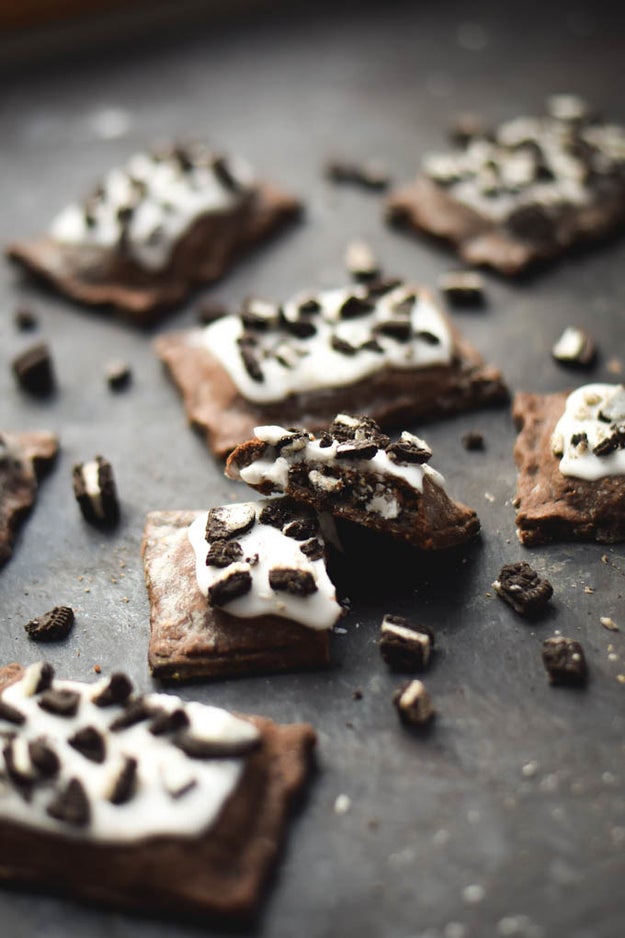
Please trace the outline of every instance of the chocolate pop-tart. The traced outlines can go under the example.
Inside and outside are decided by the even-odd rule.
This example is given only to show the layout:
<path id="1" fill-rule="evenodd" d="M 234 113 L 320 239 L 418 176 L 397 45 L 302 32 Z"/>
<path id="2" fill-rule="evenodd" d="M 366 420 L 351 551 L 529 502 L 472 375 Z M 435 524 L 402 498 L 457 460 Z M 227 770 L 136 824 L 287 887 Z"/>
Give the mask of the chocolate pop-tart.
<path id="1" fill-rule="evenodd" d="M 481 131 L 463 138 L 460 150 L 426 155 L 417 181 L 391 193 L 386 205 L 389 221 L 450 242 L 466 263 L 489 266 L 506 275 L 516 275 L 535 264 L 556 258 L 578 242 L 598 240 L 625 223 L 625 127 L 599 119 L 580 98 L 568 95 L 550 97 L 546 115 L 538 117 L 520 117 L 504 122 L 491 132 Z"/>
<path id="2" fill-rule="evenodd" d="M 8 247 L 8 256 L 26 268 L 49 281 L 65 295 L 89 305 L 111 305 L 137 323 L 150 323 L 162 309 L 181 303 L 195 286 L 217 280 L 231 267 L 237 256 L 297 215 L 301 206 L 294 197 L 260 180 L 246 162 L 237 157 L 224 155 L 201 143 L 157 148 L 131 157 L 125 166 L 111 170 L 84 201 L 67 206 L 52 222 L 46 235 L 30 240 L 17 241 Z"/>
<path id="3" fill-rule="evenodd" d="M 32 508 L 36 498 L 38 486 L 38 478 L 49 468 L 56 458 L 58 447 L 57 437 L 45 430 L 19 433 L 0 432 L 0 567 L 8 560 L 12 554 L 16 530 Z"/>
<path id="4" fill-rule="evenodd" d="M 251 436 L 254 426 L 272 424 L 303 425 L 314 431 L 328 424 L 337 412 L 359 410 L 387 428 L 411 421 L 431 419 L 507 399 L 507 393 L 500 371 L 484 363 L 479 354 L 458 333 L 427 289 L 394 280 L 300 295 L 281 305 L 264 300 L 249 299 L 237 315 L 226 316 L 203 328 L 165 334 L 156 339 L 156 349 L 182 394 L 189 422 L 205 434 L 208 444 L 220 457 Z"/>
<path id="5" fill-rule="evenodd" d="M 230 478 L 241 480 L 265 495 L 280 492 L 315 509 L 364 526 L 422 549 L 438 550 L 459 545 L 476 535 L 480 526 L 475 511 L 452 500 L 445 490 L 443 476 L 428 464 L 433 451 L 424 440 L 404 430 L 397 442 L 392 442 L 370 418 L 339 414 L 326 430 L 316 436 L 308 430 L 292 430 L 279 426 L 255 427 L 253 438 L 233 451 L 226 464 L 226 473 Z"/>
<path id="6" fill-rule="evenodd" d="M 625 540 L 625 386 L 618 384 L 597 384 L 585 385 L 572 392 L 543 395 L 520 393 L 515 397 L 513 409 L 514 418 L 520 431 L 514 450 L 518 469 L 516 525 L 522 544 L 533 545 L 562 540 L 578 540 L 608 543 Z"/>
<path id="7" fill-rule="evenodd" d="M 329 664 L 329 631 L 344 613 L 326 569 L 326 547 L 319 520 L 313 510 L 281 497 L 263 501 L 228 505 L 206 511 L 154 511 L 147 516 L 143 545 L 144 567 L 151 608 L 150 669 L 157 678 L 179 680 L 320 667 Z"/>
<path id="8" fill-rule="evenodd" d="M 135 694 L 129 679 L 119 672 L 92 684 L 57 680 L 50 664 L 36 664 L 24 669 L 16 665 L 0 668 L 0 775 L 0 881 L 148 912 L 193 916 L 209 922 L 249 919 L 257 907 L 279 851 L 292 801 L 306 779 L 316 734 L 308 724 L 284 726 L 263 718 L 236 716 L 224 710 L 161 693 Z"/>

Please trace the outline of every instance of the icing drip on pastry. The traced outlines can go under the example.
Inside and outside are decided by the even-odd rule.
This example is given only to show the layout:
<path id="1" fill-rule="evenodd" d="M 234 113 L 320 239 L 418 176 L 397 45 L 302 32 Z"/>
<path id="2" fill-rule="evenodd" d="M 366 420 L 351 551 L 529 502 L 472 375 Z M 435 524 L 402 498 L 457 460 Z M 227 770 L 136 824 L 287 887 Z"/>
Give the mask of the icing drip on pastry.
<path id="1" fill-rule="evenodd" d="M 451 363 L 454 342 L 444 317 L 427 291 L 395 282 L 381 292 L 378 287 L 355 286 L 292 299 L 281 308 L 265 301 L 253 300 L 236 316 L 224 317 L 206 327 L 196 340 L 218 359 L 243 397 L 253 402 L 266 403 L 283 400 L 292 395 L 351 385 L 385 369 L 394 368 L 407 370 Z"/>
<path id="2" fill-rule="evenodd" d="M 196 571 L 198 586 L 211 604 L 222 608 L 233 616 L 247 619 L 265 615 L 273 615 L 288 619 L 313 629 L 322 630 L 331 628 L 343 613 L 325 566 L 325 551 L 318 519 L 312 511 L 292 503 L 287 499 L 272 499 L 264 502 L 225 506 L 199 515 L 189 528 L 189 538 L 196 556 Z"/>
<path id="3" fill-rule="evenodd" d="M 568 396 L 563 414 L 556 426 L 552 438 L 552 452 L 561 458 L 559 470 L 565 475 L 591 481 L 604 477 L 625 475 L 625 386 L 608 384 L 588 384 L 577 389 Z"/>
<path id="4" fill-rule="evenodd" d="M 241 778 L 246 754 L 260 743 L 259 733 L 252 724 L 220 709 L 195 702 L 186 703 L 174 695 L 154 693 L 135 698 L 129 680 L 120 674 L 93 684 L 54 680 L 51 666 L 39 664 L 28 667 L 22 679 L 4 690 L 0 697 L 0 735 L 4 737 L 0 759 L 0 816 L 33 828 L 103 842 L 132 842 L 153 836 L 196 837 L 214 823 Z"/>
<path id="5" fill-rule="evenodd" d="M 199 143 L 160 152 L 134 154 L 123 168 L 115 168 L 108 173 L 92 195 L 81 204 L 70 204 L 54 219 L 50 228 L 50 235 L 62 244 L 118 250 L 128 254 L 139 265 L 149 270 L 156 271 L 166 266 L 175 245 L 195 221 L 202 215 L 235 210 L 248 196 L 254 184 L 250 168 L 238 159 L 226 160 Z"/>

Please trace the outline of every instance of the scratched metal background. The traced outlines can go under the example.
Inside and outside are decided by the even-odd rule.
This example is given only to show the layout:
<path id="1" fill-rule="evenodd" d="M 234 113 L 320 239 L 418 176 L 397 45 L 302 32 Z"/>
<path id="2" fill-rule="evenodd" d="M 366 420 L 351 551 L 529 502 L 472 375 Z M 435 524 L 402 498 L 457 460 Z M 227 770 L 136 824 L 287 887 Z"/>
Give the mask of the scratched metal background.
<path id="1" fill-rule="evenodd" d="M 342 582 L 354 605 L 334 643 L 335 667 L 326 673 L 253 678 L 185 688 L 182 695 L 286 720 L 311 720 L 319 731 L 319 768 L 255 934 L 275 938 L 347 936 L 397 938 L 618 938 L 625 933 L 625 687 L 616 678 L 625 671 L 624 550 L 577 544 L 522 551 L 513 524 L 513 427 L 505 408 L 439 423 L 426 432 L 451 491 L 478 510 L 484 527 L 481 540 L 454 558 L 429 561 L 408 553 L 377 564 L 372 544 L 361 568 L 343 571 Z M 378 195 L 328 186 L 319 169 L 329 154 L 384 158 L 397 181 L 409 178 L 425 150 L 443 145 L 447 116 L 456 110 L 479 109 L 492 121 L 540 108 L 546 93 L 577 90 L 616 119 L 625 120 L 623 15 L 615 4 L 504 4 L 487 2 L 236 6 L 215 19 L 201 4 L 167 9 L 1 40 L 0 239 L 37 232 L 60 206 L 137 148 L 168 135 L 200 135 L 247 155 L 261 172 L 303 194 L 309 207 L 303 224 L 259 250 L 209 293 L 233 307 L 249 292 L 282 299 L 297 289 L 343 283 L 342 251 L 353 235 L 368 238 L 388 271 L 431 283 L 454 262 L 442 249 L 384 228 Z M 139 554 L 143 517 L 150 508 L 202 508 L 244 497 L 188 429 L 178 400 L 150 349 L 151 334 L 87 313 L 23 280 L 6 266 L 0 277 L 0 427 L 51 427 L 61 438 L 63 452 L 9 563 L 0 574 L 0 659 L 32 662 L 41 654 L 21 628 L 30 617 L 60 602 L 74 606 L 78 623 L 68 642 L 45 650 L 61 675 L 90 679 L 93 666 L 127 669 L 141 689 L 151 687 L 146 664 L 148 609 Z M 548 350 L 565 325 L 579 322 L 595 335 L 603 352 L 592 378 L 615 380 L 606 363 L 624 357 L 625 242 L 618 240 L 566 260 L 523 285 L 488 277 L 487 308 L 453 315 L 466 334 L 504 370 L 511 387 L 543 391 L 568 388 L 577 378 L 553 364 Z M 175 922 L 161 923 L 52 898 L 1 892 L 0 933 L 7 938 L 188 938 L 207 929 Z M 439 648 L 426 680 L 439 713 L 431 732 L 417 739 L 399 727 L 389 699 L 398 679 L 387 672 L 376 650 L 377 625 L 384 611 L 406 613 L 436 628 Z M 31 401 L 16 389 L 7 363 L 31 338 L 16 333 L 11 315 L 18 301 L 34 304 L 57 363 L 59 391 L 50 402 Z M 107 537 L 84 525 L 71 495 L 70 466 L 101 451 L 114 463 L 123 505 L 123 523 Z M 501 563 L 527 556 L 555 585 L 552 614 L 538 625 L 528 625 L 488 592 Z M 558 629 L 583 641 L 593 676 L 585 692 L 549 689 L 540 662 L 540 641 Z M 102 366 L 112 357 L 126 358 L 134 369 L 134 385 L 113 396 L 103 383 Z M 473 427 L 486 434 L 486 453 L 465 453 L 459 439 Z M 158 329 L 194 323 L 194 302 Z M 609 634 L 598 621 L 611 615 L 623 630 Z M 347 814 L 333 810 L 341 793 L 352 799 Z"/>

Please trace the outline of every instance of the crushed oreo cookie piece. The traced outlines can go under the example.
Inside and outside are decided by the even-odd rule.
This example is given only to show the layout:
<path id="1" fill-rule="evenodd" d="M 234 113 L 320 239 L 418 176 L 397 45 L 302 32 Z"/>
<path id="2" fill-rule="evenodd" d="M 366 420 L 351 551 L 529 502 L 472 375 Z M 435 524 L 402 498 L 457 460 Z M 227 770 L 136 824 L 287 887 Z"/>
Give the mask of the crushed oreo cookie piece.
<path id="1" fill-rule="evenodd" d="M 105 367 L 105 377 L 109 389 L 116 392 L 124 390 L 129 387 L 132 381 L 132 371 L 130 366 L 127 362 L 120 360 L 110 360 Z"/>
<path id="2" fill-rule="evenodd" d="M 112 785 L 108 799 L 113 805 L 119 805 L 127 803 L 133 797 L 136 787 L 138 761 L 133 757 L 124 756 L 124 763 L 118 775 Z"/>
<path id="3" fill-rule="evenodd" d="M 107 527 L 116 524 L 120 516 L 120 509 L 115 480 L 111 463 L 99 454 L 94 460 L 76 464 L 73 469 L 72 477 L 74 494 L 84 519 L 94 525 Z"/>
<path id="4" fill-rule="evenodd" d="M 278 325 L 281 310 L 279 305 L 271 301 L 255 297 L 248 297 L 244 302 L 240 311 L 239 316 L 245 328 L 254 331 L 265 331 Z"/>
<path id="5" fill-rule="evenodd" d="M 300 549 L 302 552 L 309 560 L 314 561 L 321 559 L 325 557 L 325 549 L 322 542 L 316 538 L 306 541 L 300 545 Z"/>
<path id="6" fill-rule="evenodd" d="M 378 451 L 378 447 L 376 443 L 366 440 L 351 440 L 345 442 L 339 443 L 336 450 L 336 458 L 344 460 L 369 460 L 373 458 Z"/>
<path id="7" fill-rule="evenodd" d="M 340 308 L 339 315 L 344 319 L 351 319 L 366 315 L 373 311 L 375 304 L 368 299 L 358 296 L 352 294 L 346 298 Z"/>
<path id="8" fill-rule="evenodd" d="M 68 739 L 68 744 L 87 759 L 98 764 L 104 762 L 106 755 L 106 745 L 105 740 L 101 733 L 93 726 L 87 726 L 80 729 Z"/>
<path id="9" fill-rule="evenodd" d="M 553 595 L 553 589 L 549 581 L 541 576 L 525 561 L 507 564 L 502 567 L 499 577 L 492 585 L 498 595 L 512 606 L 515 611 L 524 616 L 534 616 L 542 612 Z"/>
<path id="10" fill-rule="evenodd" d="M 288 456 L 304 449 L 307 445 L 311 438 L 307 431 L 296 430 L 280 438 L 274 446 L 280 455 Z"/>
<path id="11" fill-rule="evenodd" d="M 383 353 L 384 351 L 383 347 L 380 344 L 377 339 L 373 338 L 368 339 L 360 345 L 358 350 L 362 350 L 371 351 L 377 353 Z"/>
<path id="12" fill-rule="evenodd" d="M 330 344 L 333 349 L 341 354 L 348 356 L 353 356 L 357 354 L 359 348 L 357 348 L 345 340 L 335 334 L 333 334 L 331 338 Z"/>
<path id="13" fill-rule="evenodd" d="M 555 636 L 547 639 L 543 642 L 542 653 L 542 660 L 549 677 L 550 683 L 556 685 L 580 685 L 586 682 L 588 671 L 584 652 L 580 643 L 576 640 L 560 636 Z"/>
<path id="14" fill-rule="evenodd" d="M 26 716 L 16 708 L 4 701 L 0 695 L 0 721 L 5 721 L 17 726 L 25 724 Z"/>
<path id="15" fill-rule="evenodd" d="M 223 540 L 217 540 L 212 542 L 206 557 L 206 565 L 220 568 L 224 568 L 235 562 L 240 561 L 243 557 L 243 550 L 239 542 L 234 540 L 229 541 Z"/>
<path id="16" fill-rule="evenodd" d="M 309 571 L 301 570 L 296 568 L 280 567 L 276 567 L 269 571 L 269 585 L 275 591 L 283 591 L 295 596 L 305 597 L 314 593 L 318 588 L 313 574 Z"/>
<path id="17" fill-rule="evenodd" d="M 116 672 L 111 675 L 103 689 L 93 698 L 93 702 L 96 706 L 105 707 L 123 703 L 129 698 L 133 691 L 133 685 L 129 678 L 123 673 Z"/>
<path id="18" fill-rule="evenodd" d="M 621 427 L 615 427 L 610 436 L 604 439 L 594 447 L 592 451 L 595 456 L 602 457 L 608 456 L 620 449 L 625 449 L 625 429 Z"/>
<path id="19" fill-rule="evenodd" d="M 53 800 L 47 807 L 46 811 L 49 816 L 55 819 L 77 827 L 84 827 L 89 823 L 91 816 L 90 806 L 84 787 L 77 778 L 72 778 L 67 785 Z"/>
<path id="20" fill-rule="evenodd" d="M 23 679 L 26 685 L 25 689 L 28 696 L 36 695 L 51 688 L 55 672 L 53 666 L 47 662 L 40 662 L 33 665 L 29 666 Z"/>
<path id="21" fill-rule="evenodd" d="M 186 728 L 189 724 L 189 718 L 183 708 L 179 707 L 171 711 L 163 710 L 156 713 L 149 726 L 150 733 L 156 736 L 169 734 Z"/>
<path id="22" fill-rule="evenodd" d="M 217 156 L 213 161 L 212 165 L 213 171 L 216 177 L 225 189 L 229 191 L 236 192 L 240 189 L 240 185 L 237 179 L 233 173 L 225 156 Z"/>
<path id="23" fill-rule="evenodd" d="M 320 302 L 314 297 L 309 297 L 300 301 L 298 305 L 298 310 L 301 315 L 313 315 L 321 311 L 322 307 Z"/>
<path id="24" fill-rule="evenodd" d="M 458 307 L 482 305 L 484 299 L 484 279 L 480 273 L 470 270 L 455 270 L 442 275 L 438 282 L 439 289 L 450 303 Z"/>
<path id="25" fill-rule="evenodd" d="M 483 434 L 478 431 L 473 430 L 466 433 L 462 436 L 462 444 L 467 451 L 483 451 L 485 448 L 485 442 Z"/>
<path id="26" fill-rule="evenodd" d="M 345 255 L 345 265 L 349 274 L 356 280 L 367 281 L 379 277 L 380 271 L 380 266 L 372 250 L 366 242 L 362 241 L 353 241 L 348 246 Z"/>
<path id="27" fill-rule="evenodd" d="M 291 522 L 284 527 L 283 532 L 285 536 L 292 538 L 298 541 L 306 541 L 315 536 L 319 529 L 319 524 L 317 518 L 312 516 L 305 518 L 299 518 Z"/>
<path id="28" fill-rule="evenodd" d="M 20 791 L 23 797 L 29 800 L 32 788 L 36 779 L 36 770 L 31 761 L 27 743 L 24 739 L 18 737 L 9 740 L 2 750 L 2 754 L 7 776 Z"/>
<path id="29" fill-rule="evenodd" d="M 403 431 L 399 440 L 391 444 L 386 447 L 386 453 L 391 460 L 398 464 L 423 464 L 429 461 L 432 455 L 432 451 L 428 444 L 423 440 L 415 435 L 411 434 L 407 431 Z"/>
<path id="30" fill-rule="evenodd" d="M 414 679 L 403 685 L 395 691 L 392 699 L 400 718 L 405 724 L 413 726 L 422 726 L 426 724 L 432 719 L 434 712 L 430 697 L 424 685 L 420 680 Z"/>
<path id="31" fill-rule="evenodd" d="M 12 360 L 12 368 L 15 378 L 22 389 L 35 396 L 42 397 L 50 395 L 55 389 L 55 378 L 51 355 L 48 345 L 42 341 L 28 348 Z"/>
<path id="32" fill-rule="evenodd" d="M 127 729 L 139 723 L 152 717 L 155 712 L 154 706 L 148 703 L 142 696 L 126 703 L 122 713 L 117 716 L 111 723 L 109 729 L 112 731 L 118 731 Z"/>
<path id="33" fill-rule="evenodd" d="M 54 750 L 43 740 L 36 740 L 29 743 L 28 748 L 28 752 L 31 763 L 36 770 L 41 779 L 50 779 L 56 777 L 60 769 L 60 759 Z"/>
<path id="34" fill-rule="evenodd" d="M 569 326 L 564 331 L 552 348 L 552 357 L 561 364 L 574 367 L 589 368 L 594 364 L 597 354 L 597 347 L 591 335 L 584 328 Z"/>
<path id="35" fill-rule="evenodd" d="M 396 341 L 404 343 L 410 341 L 412 334 L 412 325 L 409 319 L 387 319 L 375 324 L 373 330 L 376 335 L 383 335 Z"/>
<path id="36" fill-rule="evenodd" d="M 249 570 L 236 570 L 212 584 L 208 590 L 208 600 L 211 605 L 219 607 L 225 606 L 231 602 L 247 594 L 252 589 L 252 577 Z"/>
<path id="37" fill-rule="evenodd" d="M 260 737 L 229 739 L 206 739 L 195 735 L 191 732 L 184 731 L 178 734 L 173 741 L 175 745 L 185 753 L 188 757 L 196 759 L 219 758 L 229 758 L 244 755 L 256 749 L 260 744 Z"/>
<path id="38" fill-rule="evenodd" d="M 35 313 L 27 307 L 18 307 L 14 314 L 14 323 L 17 329 L 21 332 L 33 331 L 38 328 L 39 322 Z"/>
<path id="39" fill-rule="evenodd" d="M 196 309 L 196 321 L 201 325 L 207 325 L 229 314 L 226 305 L 216 300 L 209 299 L 202 302 Z"/>
<path id="40" fill-rule="evenodd" d="M 312 510 L 298 504 L 289 498 L 276 498 L 268 501 L 263 507 L 259 516 L 259 523 L 275 527 L 281 530 L 295 519 L 300 519 L 303 517 L 314 517 Z"/>
<path id="41" fill-rule="evenodd" d="M 390 179 L 388 171 L 384 165 L 376 161 L 370 160 L 361 163 L 340 159 L 332 159 L 325 165 L 325 175 L 328 180 L 338 184 L 353 184 L 376 191 L 382 191 L 389 185 Z"/>
<path id="42" fill-rule="evenodd" d="M 401 286 L 403 282 L 400 278 L 386 277 L 384 278 L 377 279 L 367 285 L 367 289 L 368 297 L 373 300 L 376 300 L 400 286 Z"/>
<path id="43" fill-rule="evenodd" d="M 229 540 L 241 536 L 249 531 L 253 526 L 256 520 L 256 513 L 253 506 L 242 504 L 216 508 L 209 510 L 206 526 L 205 537 L 208 543 L 218 540 Z"/>
<path id="44" fill-rule="evenodd" d="M 72 608 L 67 606 L 57 606 L 42 615 L 31 620 L 23 626 L 30 639 L 38 641 L 55 641 L 65 638 L 72 629 L 74 622 L 74 613 Z"/>
<path id="45" fill-rule="evenodd" d="M 80 702 L 80 694 L 71 690 L 64 688 L 59 689 L 50 689 L 43 692 L 38 702 L 39 706 L 45 711 L 57 716 L 66 718 L 73 717 L 77 713 Z"/>
<path id="46" fill-rule="evenodd" d="M 422 625 L 415 625 L 402 616 L 388 614 L 383 617 L 380 631 L 379 650 L 385 662 L 395 670 L 409 672 L 423 669 L 428 664 L 434 643 L 434 634 L 429 627 Z"/>
<path id="47" fill-rule="evenodd" d="M 257 353 L 252 345 L 247 341 L 245 336 L 242 336 L 237 342 L 242 360 L 245 368 L 251 379 L 261 384 L 264 380 L 264 376 Z"/>
<path id="48" fill-rule="evenodd" d="M 371 418 L 364 416 L 354 416 L 346 414 L 338 414 L 328 428 L 329 437 L 340 442 L 346 442 L 352 440 L 375 442 L 379 448 L 384 448 L 390 441 L 389 437 L 382 433 L 378 424 Z"/>

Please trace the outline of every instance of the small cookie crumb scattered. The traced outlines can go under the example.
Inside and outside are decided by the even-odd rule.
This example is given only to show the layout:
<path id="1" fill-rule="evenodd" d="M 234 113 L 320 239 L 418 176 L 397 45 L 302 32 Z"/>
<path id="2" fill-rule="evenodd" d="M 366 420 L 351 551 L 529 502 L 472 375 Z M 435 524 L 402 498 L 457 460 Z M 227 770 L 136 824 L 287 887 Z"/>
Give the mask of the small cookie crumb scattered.
<path id="1" fill-rule="evenodd" d="M 387 168 L 381 163 L 373 160 L 369 160 L 359 163 L 337 158 L 327 161 L 324 171 L 326 178 L 333 183 L 342 184 L 346 183 L 353 184 L 369 189 L 380 191 L 388 187 L 390 178 Z"/>
<path id="2" fill-rule="evenodd" d="M 600 617 L 600 623 L 603 627 L 609 631 L 617 632 L 621 630 L 611 617 Z"/>
<path id="3" fill-rule="evenodd" d="M 424 685 L 420 680 L 414 679 L 399 687 L 393 695 L 393 701 L 401 721 L 408 725 L 419 726 L 427 724 L 432 718 L 435 712 L 429 695 Z"/>
<path id="4" fill-rule="evenodd" d="M 346 268 L 348 272 L 354 279 L 362 281 L 371 280 L 380 276 L 380 266 L 372 250 L 368 244 L 360 239 L 350 242 L 346 250 L 344 259 Z"/>
<path id="5" fill-rule="evenodd" d="M 427 626 L 414 624 L 402 616 L 387 614 L 383 618 L 380 631 L 379 649 L 384 660 L 393 670 L 410 672 L 420 670 L 427 666 L 434 643 L 434 632 Z"/>
<path id="6" fill-rule="evenodd" d="M 478 272 L 470 270 L 454 270 L 441 275 L 438 280 L 438 287 L 448 301 L 455 306 L 470 306 L 481 305 L 484 300 L 484 279 Z"/>
<path id="7" fill-rule="evenodd" d="M 109 461 L 101 456 L 96 456 L 94 460 L 77 464 L 73 467 L 73 490 L 84 518 L 91 524 L 108 526 L 114 524 L 118 521 L 120 512 L 117 490 L 112 467 Z"/>
<path id="8" fill-rule="evenodd" d="M 468 451 L 483 451 L 485 448 L 485 442 L 483 434 L 478 431 L 472 430 L 464 434 L 461 439 L 463 447 Z"/>
<path id="9" fill-rule="evenodd" d="M 121 360 L 112 360 L 105 365 L 105 376 L 109 388 L 114 391 L 118 391 L 126 389 L 130 384 L 132 380 L 132 371 L 128 363 Z"/>
<path id="10" fill-rule="evenodd" d="M 12 360 L 12 369 L 19 386 L 30 394 L 43 397 L 52 393 L 55 387 L 55 378 L 52 360 L 48 345 L 42 341 L 31 346 Z"/>
<path id="11" fill-rule="evenodd" d="M 588 671 L 584 651 L 579 641 L 561 636 L 555 636 L 547 639 L 543 642 L 542 655 L 543 663 L 548 674 L 550 683 L 554 685 L 581 685 L 586 682 Z"/>
<path id="12" fill-rule="evenodd" d="M 19 307 L 15 310 L 14 317 L 14 323 L 16 328 L 21 332 L 33 331 L 38 328 L 39 322 L 35 313 L 29 307 Z"/>
<path id="13" fill-rule="evenodd" d="M 572 367 L 589 368 L 593 365 L 596 359 L 597 351 L 596 345 L 592 337 L 585 329 L 573 326 L 568 326 L 552 348 L 552 356 L 558 363 Z"/>
<path id="14" fill-rule="evenodd" d="M 74 624 L 74 613 L 71 607 L 65 606 L 57 606 L 40 616 L 33 619 L 24 625 L 24 629 L 30 638 L 36 641 L 55 641 L 65 638 L 71 630 Z"/>
<path id="15" fill-rule="evenodd" d="M 503 565 L 499 577 L 492 585 L 497 595 L 509 603 L 516 612 L 523 616 L 532 617 L 542 612 L 553 594 L 553 589 L 549 581 L 541 576 L 525 561 Z"/>

